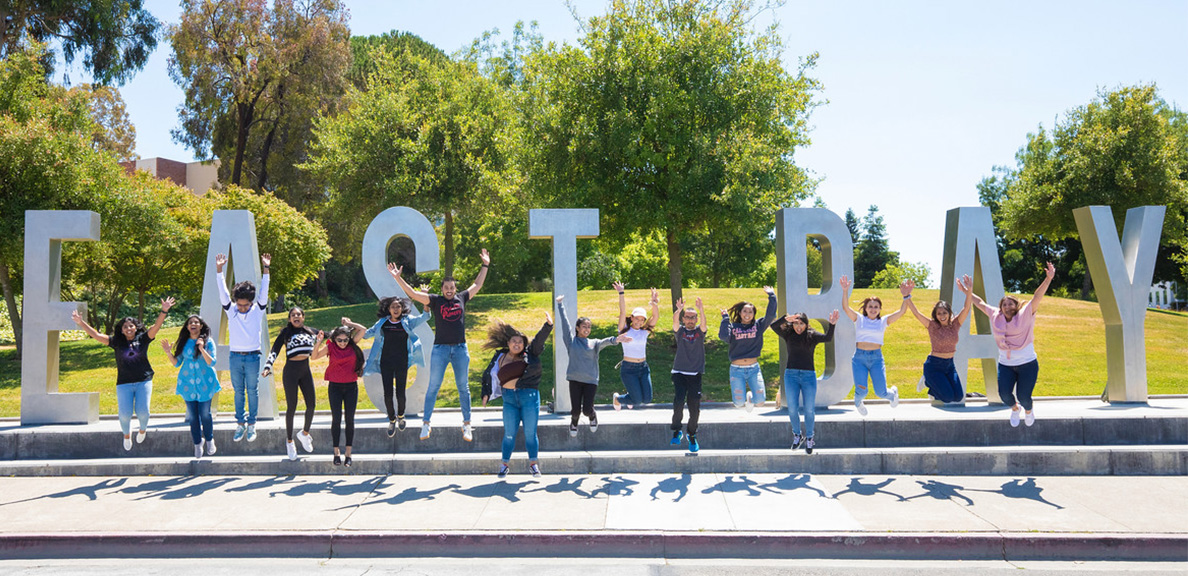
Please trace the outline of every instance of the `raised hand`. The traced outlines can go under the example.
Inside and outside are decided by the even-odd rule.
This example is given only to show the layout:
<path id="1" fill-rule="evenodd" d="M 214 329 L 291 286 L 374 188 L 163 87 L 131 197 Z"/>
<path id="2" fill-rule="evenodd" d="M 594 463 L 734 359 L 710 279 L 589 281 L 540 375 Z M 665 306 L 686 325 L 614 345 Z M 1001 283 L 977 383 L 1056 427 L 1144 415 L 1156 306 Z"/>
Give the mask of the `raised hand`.
<path id="1" fill-rule="evenodd" d="M 550 313 L 546 311 L 545 314 L 546 324 L 551 325 L 553 325 L 553 319 Z"/>
<path id="2" fill-rule="evenodd" d="M 729 316 L 729 313 L 727 309 L 723 308 L 724 309 L 720 309 L 720 314 L 723 316 Z"/>
<path id="3" fill-rule="evenodd" d="M 621 294 L 624 292 L 625 287 L 623 283 L 619 281 L 614 281 L 616 282 L 613 282 L 612 286 L 615 290 Z"/>
<path id="4" fill-rule="evenodd" d="M 319 343 L 325 339 L 325 332 L 320 330 L 319 331 L 316 338 Z"/>
<path id="5" fill-rule="evenodd" d="M 161 312 L 167 313 L 176 302 L 176 300 L 172 297 L 168 297 L 161 300 Z"/>
<path id="6" fill-rule="evenodd" d="M 341 325 L 348 326 L 353 322 L 347 317 L 343 317 L 340 319 Z"/>
<path id="7" fill-rule="evenodd" d="M 965 275 L 957 282 L 959 289 L 963 292 L 968 295 L 972 293 L 973 288 L 973 284 L 972 280 L 969 275 Z"/>
<path id="8" fill-rule="evenodd" d="M 697 309 L 701 311 L 703 311 L 703 302 L 702 298 L 699 296 L 695 298 L 695 304 Z"/>
<path id="9" fill-rule="evenodd" d="M 785 322 L 790 324 L 793 321 L 794 317 L 792 314 L 786 314 L 783 319 Z"/>
<path id="10" fill-rule="evenodd" d="M 394 263 L 388 263 L 388 269 L 389 273 L 395 278 L 399 278 L 402 273 L 402 267 L 398 266 Z"/>
<path id="11" fill-rule="evenodd" d="M 684 301 L 683 297 L 679 298 L 675 304 L 675 308 L 678 310 L 683 310 L 684 306 Z"/>
<path id="12" fill-rule="evenodd" d="M 902 296 L 906 296 L 910 295 L 915 286 L 914 281 L 908 280 L 901 283 L 899 287 Z"/>
<path id="13" fill-rule="evenodd" d="M 835 309 L 830 313 L 828 320 L 830 324 L 836 324 L 839 318 L 839 310 Z"/>
<path id="14" fill-rule="evenodd" d="M 222 273 L 225 266 L 228 260 L 227 256 L 221 253 L 216 255 L 215 261 L 216 265 L 216 273 Z"/>
<path id="15" fill-rule="evenodd" d="M 270 253 L 266 253 L 261 255 L 262 266 L 266 268 L 270 267 L 271 257 Z"/>
<path id="16" fill-rule="evenodd" d="M 560 295 L 555 298 L 555 301 L 559 303 L 562 302 L 565 296 L 564 295 Z"/>
<path id="17" fill-rule="evenodd" d="M 1045 276 L 1047 280 L 1053 280 L 1055 272 L 1055 267 L 1051 262 L 1047 262 L 1045 268 Z"/>
<path id="18" fill-rule="evenodd" d="M 772 286 L 764 286 L 763 288 L 764 292 L 770 296 L 775 294 L 774 289 Z"/>
<path id="19" fill-rule="evenodd" d="M 659 300 L 658 290 L 655 288 L 651 288 L 651 296 L 650 303 L 654 304 L 658 304 Z"/>
<path id="20" fill-rule="evenodd" d="M 839 285 L 844 291 L 848 291 L 852 287 L 853 283 L 850 281 L 846 275 L 842 275 L 839 280 Z"/>
<path id="21" fill-rule="evenodd" d="M 73 310 L 71 314 L 71 318 L 74 323 L 80 327 L 83 327 L 84 321 L 82 317 L 77 310 Z"/>
<path id="22" fill-rule="evenodd" d="M 488 251 L 484 247 L 480 252 L 480 258 L 483 265 L 489 266 L 491 261 Z"/>
<path id="23" fill-rule="evenodd" d="M 161 342 L 163 350 L 167 353 L 167 354 L 172 352 L 172 351 L 169 340 L 164 338 Z"/>

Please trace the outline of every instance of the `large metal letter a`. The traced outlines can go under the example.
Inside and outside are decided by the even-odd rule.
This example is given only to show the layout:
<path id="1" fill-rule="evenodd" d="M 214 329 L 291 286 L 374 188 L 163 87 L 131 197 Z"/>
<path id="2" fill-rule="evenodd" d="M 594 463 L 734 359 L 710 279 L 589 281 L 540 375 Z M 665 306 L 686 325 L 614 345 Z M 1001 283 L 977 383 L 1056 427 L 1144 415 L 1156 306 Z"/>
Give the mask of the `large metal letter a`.
<path id="1" fill-rule="evenodd" d="M 986 207 L 963 207 L 951 209 L 947 212 L 943 262 L 942 263 L 940 298 L 949 302 L 955 312 L 964 306 L 965 294 L 955 286 L 957 276 L 970 275 L 974 282 L 974 292 L 992 306 L 997 306 L 1005 293 L 990 209 Z M 991 333 L 990 319 L 976 309 L 969 314 L 976 326 L 976 333 L 969 333 L 968 324 L 960 330 L 954 361 L 963 389 L 968 390 L 967 373 L 970 359 L 981 359 L 985 391 L 988 402 L 1001 403 L 997 385 L 997 346 Z"/>

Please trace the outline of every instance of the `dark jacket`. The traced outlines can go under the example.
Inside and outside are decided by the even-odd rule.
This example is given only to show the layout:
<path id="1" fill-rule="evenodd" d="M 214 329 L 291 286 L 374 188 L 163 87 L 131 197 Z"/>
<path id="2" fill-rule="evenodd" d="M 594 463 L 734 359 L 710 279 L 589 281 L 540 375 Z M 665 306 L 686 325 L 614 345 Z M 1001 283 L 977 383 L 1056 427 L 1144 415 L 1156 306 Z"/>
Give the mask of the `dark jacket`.
<path id="1" fill-rule="evenodd" d="M 545 323 L 525 350 L 525 358 L 527 365 L 524 373 L 516 383 L 516 389 L 538 389 L 542 378 L 543 371 L 540 356 L 543 352 L 545 344 L 552 329 L 552 324 Z M 492 373 L 498 370 L 498 361 L 501 356 L 509 351 L 505 348 L 496 351 L 482 374 L 481 397 L 490 398 L 492 394 Z"/>

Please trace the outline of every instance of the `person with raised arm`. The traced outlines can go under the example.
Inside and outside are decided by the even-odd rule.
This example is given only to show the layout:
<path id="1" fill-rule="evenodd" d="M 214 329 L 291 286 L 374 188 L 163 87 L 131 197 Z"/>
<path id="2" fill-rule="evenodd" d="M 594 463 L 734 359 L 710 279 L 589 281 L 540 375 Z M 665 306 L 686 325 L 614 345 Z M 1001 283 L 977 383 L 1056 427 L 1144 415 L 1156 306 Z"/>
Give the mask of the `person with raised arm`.
<path id="1" fill-rule="evenodd" d="M 352 449 L 355 427 L 355 416 L 358 398 L 357 378 L 363 374 L 364 356 L 357 343 L 364 336 L 361 327 L 354 328 L 346 325 L 335 328 L 331 333 L 325 346 L 321 340 L 311 356 L 314 360 L 328 356 L 329 362 L 323 378 L 328 382 L 327 387 L 332 416 L 331 432 L 333 447 L 333 464 L 352 467 Z M 340 451 L 340 442 L 344 415 L 345 419 L 345 461 Z"/>
<path id="2" fill-rule="evenodd" d="M 309 361 L 313 352 L 322 342 L 325 337 L 325 333 L 305 325 L 305 312 L 299 307 L 294 307 L 289 310 L 288 323 L 276 337 L 262 373 L 265 378 L 271 374 L 273 365 L 283 346 L 286 351 L 286 359 L 283 370 L 282 378 L 286 401 L 285 421 L 286 429 L 286 453 L 290 460 L 297 460 L 297 452 L 294 439 L 300 441 L 304 450 L 308 453 L 313 451 L 312 437 L 309 433 L 316 407 L 316 393 Z M 298 391 L 304 400 L 305 408 L 302 431 L 294 437 L 294 419 L 298 401 Z"/>
<path id="3" fill-rule="evenodd" d="M 488 328 L 488 338 L 484 347 L 495 351 L 494 357 L 484 371 L 481 395 L 484 403 L 495 397 L 503 397 L 502 411 L 504 430 L 501 448 L 501 466 L 498 473 L 498 478 L 504 478 L 509 470 L 510 457 L 514 449 L 516 436 L 522 424 L 529 461 L 528 470 L 535 478 L 541 476 L 538 459 L 539 443 L 537 430 L 540 408 L 539 385 L 542 379 L 542 367 L 540 357 L 553 326 L 552 315 L 546 312 L 544 323 L 530 343 L 525 335 L 510 325 L 498 320 Z"/>
<path id="4" fill-rule="evenodd" d="M 775 292 L 771 286 L 763 286 L 767 297 L 767 305 L 764 318 L 756 320 L 756 306 L 748 301 L 741 301 L 720 312 L 722 316 L 719 333 L 719 339 L 727 343 L 730 363 L 729 372 L 729 381 L 733 402 L 736 407 L 751 411 L 753 406 L 762 406 L 765 402 L 765 386 L 759 363 L 759 357 L 762 350 L 764 333 L 776 317 L 777 307 Z"/>
<path id="5" fill-rule="evenodd" d="M 832 341 L 835 325 L 839 318 L 839 311 L 835 309 L 830 315 L 824 335 L 810 327 L 807 315 L 803 312 L 786 315 L 771 325 L 771 329 L 786 342 L 787 357 L 783 380 L 785 398 L 787 402 L 787 409 L 793 432 L 792 449 L 796 451 L 802 444 L 808 454 L 812 454 L 815 446 L 815 401 L 817 385 L 817 376 L 814 363 L 815 348 L 819 344 Z M 804 426 L 802 430 L 800 421 L 801 408 L 804 413 Z"/>
<path id="6" fill-rule="evenodd" d="M 111 335 L 101 334 L 87 323 L 76 309 L 71 315 L 73 322 L 90 337 L 113 349 L 117 368 L 116 390 L 119 421 L 123 434 L 123 447 L 127 451 L 132 449 L 131 420 L 134 412 L 140 424 L 135 443 L 142 443 L 146 436 L 150 413 L 150 405 L 154 372 L 148 358 L 148 348 L 165 321 L 169 310 L 176 301 L 171 297 L 161 300 L 161 310 L 154 324 L 146 330 L 142 322 L 135 317 L 126 317 L 116 322 Z"/>
<path id="7" fill-rule="evenodd" d="M 220 301 L 228 320 L 228 335 L 230 352 L 229 365 L 230 378 L 233 388 L 237 427 L 232 439 L 237 443 L 245 438 L 250 442 L 256 441 L 257 433 L 255 429 L 258 410 L 258 383 L 261 372 L 260 326 L 266 321 L 271 255 L 266 253 L 261 256 L 262 272 L 259 291 L 250 280 L 237 283 L 228 291 L 224 270 L 228 260 L 225 254 L 216 254 L 216 275 Z"/>
<path id="8" fill-rule="evenodd" d="M 969 276 L 964 276 L 955 282 L 959 289 L 966 294 L 963 309 L 954 317 L 951 306 L 947 301 L 940 300 L 933 306 L 930 318 L 920 313 L 911 298 L 904 300 L 915 317 L 927 330 L 930 338 L 931 350 L 923 366 L 923 373 L 916 391 L 923 391 L 926 386 L 930 397 L 947 403 L 960 402 L 964 399 L 964 391 L 954 361 L 955 353 L 961 330 L 972 309 L 973 298 L 969 297 L 972 293 L 973 283 Z M 909 281 L 909 285 L 914 288 L 914 284 Z"/>
<path id="9" fill-rule="evenodd" d="M 868 411 L 863 403 L 868 391 L 868 380 L 873 385 L 876 395 L 889 400 L 892 408 L 898 406 L 899 396 L 897 387 L 887 388 L 885 361 L 881 350 L 886 328 L 900 318 L 907 309 L 907 301 L 911 296 L 911 289 L 907 283 L 901 283 L 900 290 L 904 300 L 899 310 L 885 317 L 882 316 L 882 303 L 880 298 L 876 296 L 865 297 L 861 304 L 861 315 L 851 308 L 849 299 L 852 282 L 844 275 L 838 280 L 843 292 L 843 311 L 856 325 L 857 350 L 852 360 L 852 367 L 855 386 L 854 401 L 856 409 L 861 415 L 866 416 Z"/>
<path id="10" fill-rule="evenodd" d="M 571 330 L 567 312 L 563 303 L 564 295 L 556 297 L 563 343 L 568 353 L 568 363 L 566 377 L 569 382 L 569 388 L 571 404 L 571 419 L 569 433 L 572 438 L 578 435 L 578 425 L 580 414 L 586 414 L 590 432 L 596 432 L 598 427 L 597 415 L 594 409 L 594 403 L 599 381 L 598 355 L 603 349 L 614 344 L 631 341 L 630 337 L 622 335 L 593 340 L 589 338 L 592 328 L 591 320 L 587 317 L 579 317 Z"/>
<path id="11" fill-rule="evenodd" d="M 1036 290 L 1032 299 L 1024 304 L 1014 296 L 1005 296 L 1000 300 L 998 308 L 990 306 L 975 294 L 969 293 L 975 305 L 991 319 L 991 330 L 999 350 L 997 370 L 999 395 L 1003 403 L 1011 407 L 1010 423 L 1013 428 L 1019 426 L 1021 410 L 1026 412 L 1023 419 L 1027 426 L 1032 426 L 1035 420 L 1032 397 L 1038 377 L 1038 358 L 1034 348 L 1034 328 L 1037 309 L 1054 277 L 1056 267 L 1049 261 L 1045 268 L 1045 278 Z"/>
<path id="12" fill-rule="evenodd" d="M 200 459 L 205 449 L 206 455 L 213 456 L 217 449 L 213 436 L 213 421 L 211 411 L 211 403 L 214 396 L 221 388 L 215 369 L 217 347 L 210 337 L 210 327 L 199 315 L 190 315 L 180 331 L 175 345 L 171 348 L 168 340 L 162 340 L 162 346 L 171 363 L 179 369 L 175 393 L 185 402 L 194 449 L 195 459 Z"/>
<path id="13" fill-rule="evenodd" d="M 649 367 L 646 361 L 646 351 L 647 339 L 657 322 L 659 295 L 655 288 L 651 288 L 651 319 L 644 307 L 637 307 L 632 311 L 630 316 L 626 315 L 624 284 L 617 281 L 612 284 L 618 293 L 619 305 L 618 329 L 620 335 L 626 335 L 630 340 L 623 343 L 623 359 L 620 365 L 620 376 L 626 390 L 626 394 L 612 393 L 613 408 L 620 411 L 624 404 L 630 409 L 638 405 L 652 403 L 653 389 Z"/>
<path id="14" fill-rule="evenodd" d="M 413 300 L 427 306 L 434 318 L 435 340 L 430 360 L 430 376 L 425 401 L 420 440 L 427 440 L 431 434 L 431 417 L 444 377 L 447 365 L 452 366 L 463 417 L 462 436 L 467 443 L 473 441 L 473 432 L 471 424 L 471 401 L 468 380 L 469 355 L 465 334 L 465 308 L 467 303 L 478 294 L 484 283 L 490 263 L 490 256 L 485 248 L 480 251 L 481 268 L 473 284 L 463 291 L 458 293 L 456 280 L 449 276 L 442 278 L 441 295 L 419 291 L 408 284 L 402 276 L 402 267 L 390 266 L 389 271 L 403 291 Z"/>
<path id="15" fill-rule="evenodd" d="M 670 429 L 674 432 L 670 445 L 679 445 L 684 435 L 681 431 L 684 409 L 687 402 L 689 411 L 689 420 L 686 428 L 689 452 L 696 453 L 700 450 L 697 437 L 702 391 L 702 378 L 705 371 L 705 338 L 707 331 L 707 322 L 702 299 L 696 297 L 696 309 L 685 307 L 683 298 L 677 300 L 673 316 L 673 326 L 676 342 L 676 350 L 671 375 L 674 386 L 673 413 Z"/>
<path id="16" fill-rule="evenodd" d="M 411 366 L 423 366 L 422 345 L 414 330 L 428 320 L 429 314 L 417 314 L 409 299 L 392 296 L 380 299 L 377 314 L 378 319 L 369 329 L 343 316 L 342 324 L 351 328 L 361 337 L 374 340 L 365 362 L 363 376 L 380 373 L 383 388 L 384 402 L 388 420 L 387 434 L 390 438 L 395 436 L 396 430 L 405 430 L 406 392 L 408 371 Z M 395 264 L 389 263 L 389 272 L 397 270 Z"/>

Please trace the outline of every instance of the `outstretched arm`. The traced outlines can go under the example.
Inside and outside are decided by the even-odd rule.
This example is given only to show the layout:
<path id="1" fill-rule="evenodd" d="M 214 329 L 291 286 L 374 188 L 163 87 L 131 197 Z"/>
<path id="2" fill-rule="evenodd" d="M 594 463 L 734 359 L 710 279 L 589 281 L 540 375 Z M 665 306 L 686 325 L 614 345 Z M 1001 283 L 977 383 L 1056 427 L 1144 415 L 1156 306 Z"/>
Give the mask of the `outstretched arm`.
<path id="1" fill-rule="evenodd" d="M 777 303 L 774 290 L 771 286 L 764 286 L 764 290 L 768 298 L 768 302 L 765 315 L 761 322 L 760 329 L 771 324 L 772 321 L 776 318 L 777 312 Z"/>
<path id="2" fill-rule="evenodd" d="M 961 311 L 957 316 L 955 321 L 959 324 L 964 324 L 966 320 L 971 312 L 973 303 L 972 292 L 973 285 L 972 280 L 967 274 L 957 281 L 957 286 L 965 295 L 965 300 Z"/>
<path id="3" fill-rule="evenodd" d="M 480 252 L 480 257 L 482 264 L 474 283 L 467 289 L 470 298 L 473 298 L 481 290 L 488 272 L 490 261 L 490 257 L 486 249 L 484 247 Z"/>
<path id="4" fill-rule="evenodd" d="M 268 294 L 270 283 L 270 269 L 271 255 L 268 253 L 261 255 L 262 269 L 262 274 L 259 289 L 257 293 L 257 302 L 262 308 L 266 308 L 269 302 Z"/>
<path id="5" fill-rule="evenodd" d="M 681 297 L 676 303 L 673 315 L 673 331 L 675 332 L 679 330 L 681 324 L 680 321 L 684 308 L 684 301 Z"/>
<path id="6" fill-rule="evenodd" d="M 177 367 L 180 363 L 177 357 L 174 356 L 170 343 L 168 339 L 163 339 L 161 342 L 162 347 L 171 365 Z"/>
<path id="7" fill-rule="evenodd" d="M 886 319 L 887 326 L 898 320 L 905 312 L 908 308 L 909 302 L 911 298 L 911 292 L 914 287 L 914 281 L 909 280 L 900 284 L 900 292 L 903 297 L 900 309 L 890 315 Z"/>
<path id="8" fill-rule="evenodd" d="M 546 341 L 553 327 L 553 320 L 550 313 L 546 312 L 546 318 L 544 323 L 541 328 L 535 336 L 528 348 L 528 352 L 535 356 L 540 356 L 543 352 Z"/>
<path id="9" fill-rule="evenodd" d="M 699 295 L 695 300 L 696 307 L 698 311 L 700 318 L 700 327 L 703 333 L 707 333 L 707 320 L 702 299 Z"/>
<path id="10" fill-rule="evenodd" d="M 913 314 L 918 321 L 926 328 L 928 327 L 931 321 L 928 317 L 922 314 L 916 307 L 910 298 L 904 300 L 904 304 Z"/>
<path id="11" fill-rule="evenodd" d="M 215 261 L 216 265 L 216 276 L 220 301 L 223 308 L 228 308 L 231 303 L 231 298 L 224 273 L 224 268 L 227 262 L 227 256 L 221 253 L 216 255 Z"/>
<path id="12" fill-rule="evenodd" d="M 848 278 L 847 276 L 843 275 L 839 280 L 839 284 L 842 289 L 842 310 L 851 321 L 857 322 L 858 318 L 858 313 L 850 306 L 850 290 L 853 284 Z"/>
<path id="13" fill-rule="evenodd" d="M 166 298 L 161 300 L 161 310 L 155 323 L 146 331 L 150 339 L 155 339 L 156 336 L 168 314 L 168 310 L 172 307 L 175 302 L 175 299 L 171 297 Z"/>
<path id="14" fill-rule="evenodd" d="M 572 341 L 576 334 L 572 331 L 563 302 L 564 295 L 556 297 L 555 301 L 557 306 L 557 313 L 561 326 L 560 330 L 564 345 L 568 350 L 572 345 Z"/>
<path id="15" fill-rule="evenodd" d="M 618 318 L 618 329 L 620 333 L 626 328 L 625 303 L 625 295 L 624 291 L 625 287 L 622 282 L 617 281 L 612 284 L 614 289 L 618 292 L 619 311 Z"/>
<path id="16" fill-rule="evenodd" d="M 393 263 L 389 263 L 388 268 L 389 272 L 393 277 L 401 288 L 411 299 L 424 305 L 429 304 L 429 294 L 415 289 L 404 280 L 402 276 L 402 268 Z"/>
<path id="17" fill-rule="evenodd" d="M 319 331 L 315 342 L 314 349 L 311 355 L 311 359 L 314 360 L 327 356 L 330 344 L 325 338 L 325 334 L 323 331 Z"/>
<path id="18" fill-rule="evenodd" d="M 659 311 L 658 303 L 659 299 L 657 288 L 651 288 L 651 317 L 648 324 L 654 328 L 658 321 Z"/>
<path id="19" fill-rule="evenodd" d="M 356 343 L 361 341 L 364 337 L 364 335 L 368 328 L 360 324 L 353 322 L 349 317 L 341 317 L 341 324 L 352 329 L 352 338 Z"/>
<path id="20" fill-rule="evenodd" d="M 1036 291 L 1032 300 L 1027 305 L 1033 315 L 1038 305 L 1046 293 L 1054 277 L 1055 271 L 1055 267 L 1051 262 L 1047 262 L 1045 268 L 1045 278 Z"/>
<path id="21" fill-rule="evenodd" d="M 111 339 L 106 335 L 102 334 L 97 331 L 86 322 L 76 310 L 72 312 L 71 319 L 89 336 L 95 339 L 104 345 L 109 345 Z"/>

